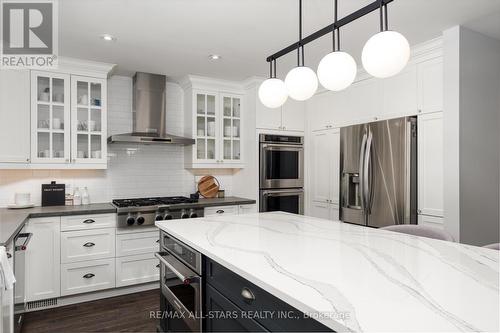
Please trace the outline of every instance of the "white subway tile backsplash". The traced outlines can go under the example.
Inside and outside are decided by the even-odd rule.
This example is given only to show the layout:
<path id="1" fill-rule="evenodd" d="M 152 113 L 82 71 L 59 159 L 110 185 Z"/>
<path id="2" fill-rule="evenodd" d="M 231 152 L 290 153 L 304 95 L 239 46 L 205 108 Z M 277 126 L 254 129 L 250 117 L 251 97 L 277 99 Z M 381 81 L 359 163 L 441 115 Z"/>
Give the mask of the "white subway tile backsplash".
<path id="1" fill-rule="evenodd" d="M 30 192 L 34 203 L 40 206 L 41 200 L 41 184 L 55 180 L 59 183 L 71 184 L 72 188 L 87 186 L 92 202 L 108 202 L 115 198 L 154 196 L 188 195 L 196 191 L 196 182 L 202 175 L 211 174 L 217 177 L 227 195 L 231 195 L 232 179 L 232 171 L 224 170 L 190 170 L 184 169 L 184 148 L 180 146 L 156 145 L 110 144 L 108 148 L 108 170 L 0 170 L 0 208 L 13 202 L 15 192 Z M 120 76 L 113 76 L 108 81 L 108 135 L 132 132 L 132 78 Z M 167 106 L 166 128 L 169 133 L 176 135 L 184 135 L 183 96 L 183 89 L 177 83 L 167 82 Z"/>

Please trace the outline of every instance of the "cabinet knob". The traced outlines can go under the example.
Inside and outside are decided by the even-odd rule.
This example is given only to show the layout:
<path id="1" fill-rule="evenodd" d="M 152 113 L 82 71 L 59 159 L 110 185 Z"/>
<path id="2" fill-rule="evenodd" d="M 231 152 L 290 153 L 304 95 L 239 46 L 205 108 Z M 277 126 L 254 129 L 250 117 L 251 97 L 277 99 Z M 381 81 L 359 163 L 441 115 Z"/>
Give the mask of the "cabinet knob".
<path id="1" fill-rule="evenodd" d="M 251 290 L 249 288 L 245 287 L 244 287 L 241 292 L 241 295 L 246 303 L 251 303 L 255 300 L 255 296 Z"/>
<path id="2" fill-rule="evenodd" d="M 420 109 L 417 110 L 418 113 L 422 113 L 422 110 Z"/>
<path id="3" fill-rule="evenodd" d="M 420 214 L 422 213 L 421 209 L 417 209 L 417 213 Z"/>

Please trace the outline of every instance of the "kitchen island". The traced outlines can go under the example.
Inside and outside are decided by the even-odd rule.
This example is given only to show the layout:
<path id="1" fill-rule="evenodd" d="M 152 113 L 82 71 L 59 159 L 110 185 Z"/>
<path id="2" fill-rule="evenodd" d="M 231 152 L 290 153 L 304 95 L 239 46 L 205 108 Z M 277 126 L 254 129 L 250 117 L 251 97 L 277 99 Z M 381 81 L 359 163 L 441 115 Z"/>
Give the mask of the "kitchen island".
<path id="1" fill-rule="evenodd" d="M 156 222 L 157 226 L 166 233 L 196 250 L 206 257 L 334 331 L 499 331 L 499 251 L 425 238 L 280 212 L 242 215 L 210 217 L 186 220 Z"/>

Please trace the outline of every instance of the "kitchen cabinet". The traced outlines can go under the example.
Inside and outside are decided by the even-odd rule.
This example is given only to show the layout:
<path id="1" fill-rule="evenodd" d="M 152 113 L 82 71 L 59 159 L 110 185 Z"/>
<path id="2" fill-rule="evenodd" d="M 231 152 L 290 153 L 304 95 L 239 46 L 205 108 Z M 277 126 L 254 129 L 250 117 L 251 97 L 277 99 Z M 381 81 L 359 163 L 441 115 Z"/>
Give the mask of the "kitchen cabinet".
<path id="1" fill-rule="evenodd" d="M 414 65 L 409 65 L 400 73 L 392 77 L 381 80 L 379 80 L 382 86 L 382 107 L 379 115 L 375 114 L 377 117 L 386 119 L 399 117 L 406 115 L 413 115 L 418 113 L 417 96 L 418 96 L 417 81 L 417 67 Z"/>
<path id="2" fill-rule="evenodd" d="M 261 102 L 257 100 L 257 129 L 264 129 L 286 131 L 304 131 L 305 127 L 304 125 L 305 121 L 305 103 L 300 101 L 296 101 L 290 98 L 288 98 L 284 105 L 278 108 L 272 109 L 263 106 Z"/>
<path id="3" fill-rule="evenodd" d="M 419 214 L 441 217 L 444 217 L 444 196 L 443 183 L 444 171 L 443 156 L 444 152 L 443 141 L 443 112 L 436 112 L 434 113 L 422 114 L 418 116 L 417 124 L 418 134 L 418 210 Z"/>
<path id="4" fill-rule="evenodd" d="M 186 101 L 186 115 L 187 133 L 195 138 L 195 144 L 191 147 L 187 147 L 186 152 L 186 167 L 191 168 L 239 168 L 243 167 L 243 147 L 241 143 L 244 133 L 242 133 L 243 125 L 243 115 L 244 111 L 242 94 L 223 92 L 215 90 L 187 89 L 184 93 L 189 96 Z"/>
<path id="5" fill-rule="evenodd" d="M 97 78 L 93 78 L 71 75 L 71 162 L 78 164 L 107 164 L 107 99 L 106 80 Z"/>
<path id="6" fill-rule="evenodd" d="M 62 232 L 61 235 L 61 263 L 67 263 L 115 257 L 115 228 L 108 228 L 104 229 L 96 229 Z"/>
<path id="7" fill-rule="evenodd" d="M 307 332 L 318 331 L 332 331 L 315 319 L 304 316 L 302 312 L 293 307 L 230 270 L 209 258 L 205 257 L 205 279 L 206 283 L 205 296 L 205 306 L 208 312 L 213 311 L 229 311 L 235 315 L 216 318 L 207 317 L 205 331 L 210 332 L 233 331 Z M 254 313 L 267 314 L 262 316 L 247 316 Z"/>
<path id="8" fill-rule="evenodd" d="M 26 232 L 34 234 L 33 235 L 25 252 L 25 265 L 26 271 L 25 280 L 26 302 L 52 298 L 60 297 L 60 217 L 48 217 L 46 218 L 38 218 L 30 219 L 26 227 Z"/>
<path id="9" fill-rule="evenodd" d="M 107 258 L 109 259 L 104 259 L 80 262 L 69 263 L 61 265 L 61 296 L 66 296 L 80 293 L 96 291 L 115 287 L 115 258 Z"/>
<path id="10" fill-rule="evenodd" d="M 149 254 L 141 254 L 116 258 L 116 266 L 115 264 L 116 272 L 116 287 L 122 287 L 137 284 L 158 281 L 159 279 L 159 266 L 158 259 L 154 256 L 154 252 Z"/>
<path id="11" fill-rule="evenodd" d="M 37 71 L 31 71 L 31 126 L 32 130 L 31 139 L 31 162 L 36 163 L 65 164 L 70 162 L 70 75 L 66 74 Z"/>
<path id="12" fill-rule="evenodd" d="M 421 225 L 444 229 L 444 219 L 443 217 L 439 217 L 422 215 L 418 215 L 418 225 Z"/>
<path id="13" fill-rule="evenodd" d="M 238 206 L 221 206 L 217 207 L 208 207 L 204 209 L 204 216 L 225 215 L 234 215 L 238 214 Z"/>
<path id="14" fill-rule="evenodd" d="M 0 69 L 0 124 L 3 124 L 2 129 L 2 137 L 6 139 L 0 140 L 0 164 L 5 163 L 9 165 L 16 163 L 29 163 L 30 159 L 30 139 L 31 135 L 30 128 L 30 72 L 27 70 L 14 70 Z"/>
<path id="15" fill-rule="evenodd" d="M 429 113 L 443 111 L 443 101 L 444 89 L 443 82 L 444 78 L 443 61 L 443 57 L 439 57 L 417 64 L 418 72 L 418 86 L 419 110 L 423 113 Z"/>
<path id="16" fill-rule="evenodd" d="M 242 316 L 243 312 L 234 304 L 221 294 L 214 288 L 207 284 L 206 286 L 205 301 L 206 310 L 208 314 L 225 313 L 232 313 L 236 315 L 232 316 L 207 316 L 205 323 L 206 324 L 205 331 L 210 332 L 266 332 L 268 331 L 256 321 L 250 318 Z"/>
<path id="17" fill-rule="evenodd" d="M 0 70 L 0 122 L 5 125 L 3 131 L 9 139 L 0 143 L 0 169 L 107 169 L 106 149 L 107 145 L 107 120 L 106 111 L 107 75 L 115 65 L 82 60 L 59 57 L 59 66 L 50 71 L 30 70 Z M 72 83 L 77 77 L 80 82 L 88 82 L 89 88 L 86 93 L 82 92 L 79 97 Z M 84 108 L 87 108 L 87 114 L 85 118 Z M 82 99 L 82 103 L 78 103 L 78 98 Z M 86 97 L 84 102 L 82 97 Z"/>
<path id="18" fill-rule="evenodd" d="M 431 113 L 443 110 L 443 61 L 441 55 L 414 63 L 410 63 L 402 72 L 392 77 L 384 79 L 378 79 L 361 75 L 361 79 L 346 89 L 339 92 L 323 91 L 318 93 L 309 100 L 306 105 L 309 130 L 315 131 L 370 122 L 378 120 L 395 118 L 423 113 Z"/>
<path id="19" fill-rule="evenodd" d="M 338 220 L 338 213 L 340 184 L 340 129 L 334 129 L 321 131 L 312 132 L 310 165 L 309 163 L 310 173 L 310 189 L 309 193 L 310 211 L 308 215 L 334 220 Z"/>

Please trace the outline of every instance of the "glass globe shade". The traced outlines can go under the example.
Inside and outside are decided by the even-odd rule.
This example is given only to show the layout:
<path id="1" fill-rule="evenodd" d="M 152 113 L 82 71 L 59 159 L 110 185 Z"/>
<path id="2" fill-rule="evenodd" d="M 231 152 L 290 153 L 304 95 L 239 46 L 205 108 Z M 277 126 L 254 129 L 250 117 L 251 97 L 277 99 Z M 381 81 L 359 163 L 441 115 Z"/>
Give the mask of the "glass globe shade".
<path id="1" fill-rule="evenodd" d="M 285 85 L 287 89 L 289 96 L 295 100 L 299 101 L 303 101 L 308 99 L 313 96 L 316 91 L 318 87 L 318 82 L 316 74 L 311 68 L 302 66 L 294 68 L 290 70 L 285 79 Z"/>
<path id="2" fill-rule="evenodd" d="M 286 90 L 285 84 L 282 80 L 275 78 L 269 78 L 262 83 L 259 88 L 258 93 L 260 101 L 268 108 L 277 108 L 283 105 L 286 101 L 288 97 L 287 88 Z"/>
<path id="3" fill-rule="evenodd" d="M 400 33 L 393 31 L 384 31 L 376 34 L 367 41 L 362 52 L 362 62 L 366 71 L 373 76 L 379 78 L 385 78 L 390 77 L 400 72 L 407 65 L 410 55 L 410 46 L 406 38 Z"/>
<path id="4" fill-rule="evenodd" d="M 317 73 L 319 81 L 326 89 L 333 91 L 339 91 L 345 89 L 353 83 L 357 73 L 357 66 L 355 61 L 351 55 L 345 52 L 337 51 L 328 54 L 319 62 Z"/>

